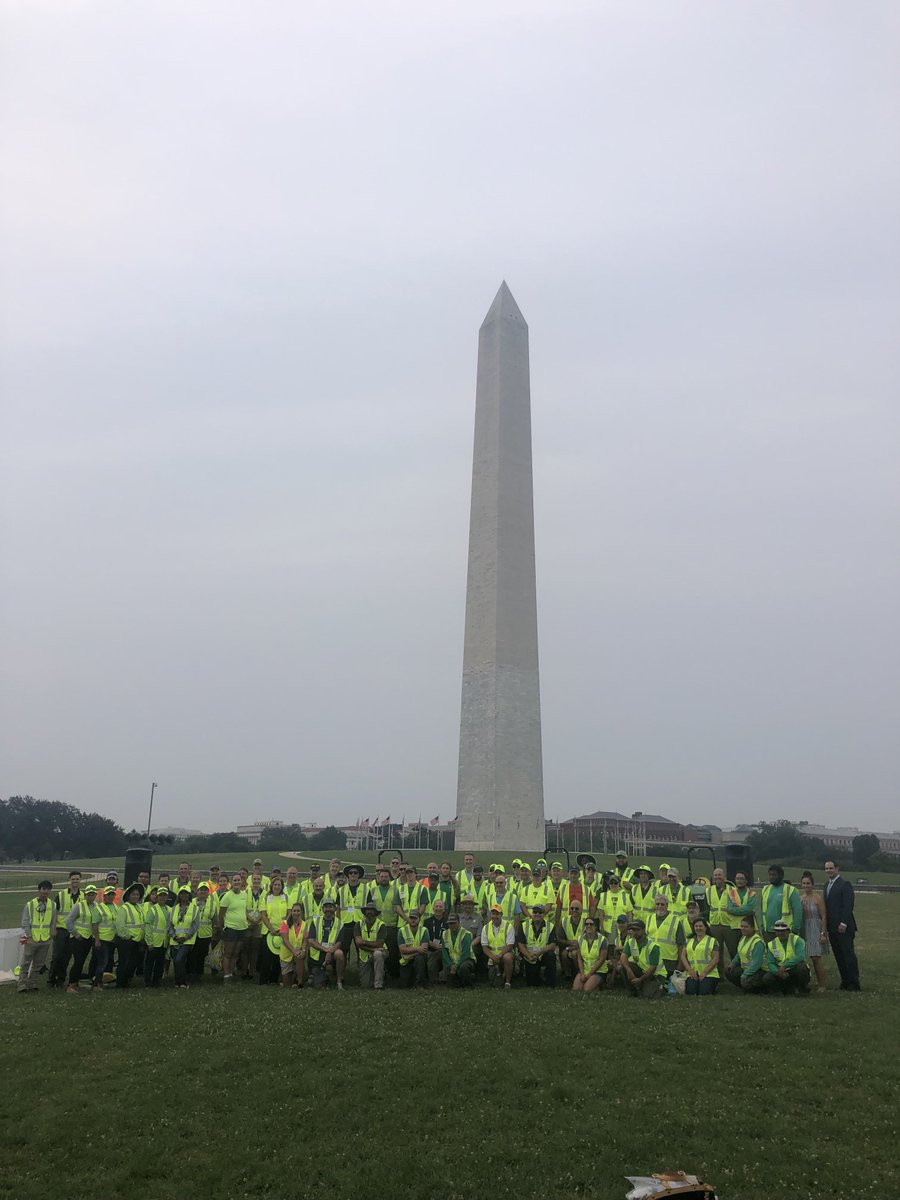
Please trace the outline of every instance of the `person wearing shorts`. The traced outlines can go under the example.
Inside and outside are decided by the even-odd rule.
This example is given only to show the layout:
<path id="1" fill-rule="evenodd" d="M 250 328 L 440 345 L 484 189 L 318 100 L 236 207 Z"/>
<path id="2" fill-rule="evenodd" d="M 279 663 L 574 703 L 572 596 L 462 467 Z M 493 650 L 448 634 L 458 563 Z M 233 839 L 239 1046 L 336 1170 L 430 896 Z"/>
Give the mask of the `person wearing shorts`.
<path id="1" fill-rule="evenodd" d="M 232 889 L 219 897 L 219 916 L 222 923 L 222 965 L 224 982 L 229 985 L 234 979 L 235 962 L 249 927 L 247 912 L 248 900 L 245 880 L 241 874 L 235 874 L 232 879 Z"/>

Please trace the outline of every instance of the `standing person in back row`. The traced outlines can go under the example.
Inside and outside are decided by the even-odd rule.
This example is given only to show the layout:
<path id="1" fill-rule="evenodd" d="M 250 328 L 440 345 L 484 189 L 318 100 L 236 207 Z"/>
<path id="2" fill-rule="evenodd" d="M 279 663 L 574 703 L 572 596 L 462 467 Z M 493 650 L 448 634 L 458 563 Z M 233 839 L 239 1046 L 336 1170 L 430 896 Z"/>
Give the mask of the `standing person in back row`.
<path id="1" fill-rule="evenodd" d="M 782 920 L 788 925 L 791 932 L 798 934 L 803 930 L 803 910 L 798 890 L 784 880 L 784 869 L 779 865 L 771 865 L 768 871 L 768 884 L 764 885 L 761 892 L 760 917 L 760 932 L 768 945 L 775 937 L 775 923 Z"/>
<path id="2" fill-rule="evenodd" d="M 72 940 L 66 927 L 66 919 L 73 906 L 77 905 L 81 894 L 81 872 L 73 869 L 69 874 L 69 885 L 67 890 L 60 891 L 53 900 L 57 911 L 57 920 L 54 934 L 52 954 L 47 983 L 47 987 L 63 986 L 72 951 Z"/>
<path id="3" fill-rule="evenodd" d="M 860 991 L 859 972 L 854 943 L 857 926 L 854 914 L 854 890 L 851 883 L 841 877 L 839 864 L 829 859 L 824 865 L 827 880 L 824 891 L 827 927 L 830 943 L 841 978 L 840 990 Z"/>

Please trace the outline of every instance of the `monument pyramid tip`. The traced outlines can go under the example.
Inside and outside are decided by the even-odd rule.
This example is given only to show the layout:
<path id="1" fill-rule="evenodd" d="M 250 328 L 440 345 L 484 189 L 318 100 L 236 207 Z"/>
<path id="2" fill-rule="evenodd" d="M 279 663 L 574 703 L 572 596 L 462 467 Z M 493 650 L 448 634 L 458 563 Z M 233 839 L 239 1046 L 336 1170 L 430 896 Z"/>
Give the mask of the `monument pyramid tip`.
<path id="1" fill-rule="evenodd" d="M 483 321 L 483 326 L 499 319 L 510 319 L 526 324 L 523 316 L 504 278 Z"/>

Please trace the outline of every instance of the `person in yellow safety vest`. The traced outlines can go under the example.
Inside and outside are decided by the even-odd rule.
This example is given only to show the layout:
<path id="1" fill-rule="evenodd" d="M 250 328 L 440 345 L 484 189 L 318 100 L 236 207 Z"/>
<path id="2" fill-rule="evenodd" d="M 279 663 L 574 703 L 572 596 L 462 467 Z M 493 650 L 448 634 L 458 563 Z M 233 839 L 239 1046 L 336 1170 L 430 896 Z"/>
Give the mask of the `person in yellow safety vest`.
<path id="1" fill-rule="evenodd" d="M 666 989 L 666 970 L 659 947 L 648 935 L 642 918 L 633 918 L 629 928 L 630 933 L 618 961 L 617 970 L 633 996 L 650 999 L 663 995 Z"/>
<path id="2" fill-rule="evenodd" d="M 342 925 L 341 946 L 345 956 L 345 962 L 349 964 L 352 949 L 354 945 L 355 929 L 362 918 L 362 907 L 366 900 L 367 888 L 364 882 L 365 876 L 364 868 L 358 864 L 350 864 L 345 867 L 346 883 L 341 887 L 336 899 L 338 903 Z"/>
<path id="3" fill-rule="evenodd" d="M 634 874 L 634 870 L 628 865 L 628 859 L 625 850 L 621 849 L 615 853 L 615 859 L 614 872 L 619 878 L 622 885 L 626 890 L 630 888 Z"/>
<path id="4" fill-rule="evenodd" d="M 584 912 L 596 912 L 601 891 L 601 880 L 597 873 L 596 864 L 592 858 L 585 861 L 581 874 L 582 885 L 586 892 L 583 898 Z"/>
<path id="5" fill-rule="evenodd" d="M 683 920 L 680 914 L 669 912 L 667 897 L 661 893 L 656 897 L 654 914 L 645 925 L 646 934 L 650 941 L 659 946 L 662 966 L 668 976 L 677 968 L 681 949 L 686 939 Z"/>
<path id="6" fill-rule="evenodd" d="M 325 899 L 334 899 L 327 894 L 324 877 L 320 875 L 312 883 L 311 887 L 301 899 L 303 906 L 305 919 L 308 924 L 322 915 Z"/>
<path id="7" fill-rule="evenodd" d="M 191 886 L 190 875 L 191 870 L 190 863 L 186 862 L 180 862 L 177 873 L 174 879 L 168 884 L 168 888 L 170 895 L 174 897 L 176 902 L 181 889 L 186 887 L 190 890 Z M 147 887 L 145 884 L 145 896 L 147 893 Z"/>
<path id="8" fill-rule="evenodd" d="M 442 935 L 442 959 L 444 975 L 450 987 L 468 987 L 474 985 L 475 961 L 472 943 L 472 934 L 461 926 L 459 914 L 452 912 L 447 915 L 447 923 Z"/>
<path id="9" fill-rule="evenodd" d="M 570 904 L 567 914 L 560 918 L 556 925 L 557 941 L 562 974 L 565 980 L 574 980 L 579 973 L 578 956 L 578 944 L 584 932 L 583 909 L 581 900 L 575 900 Z"/>
<path id="10" fill-rule="evenodd" d="M 728 886 L 727 914 L 730 922 L 737 931 L 740 938 L 741 922 L 744 916 L 749 916 L 756 921 L 758 902 L 757 894 L 749 885 L 749 881 L 745 873 L 739 871 L 735 873 L 734 883 Z"/>
<path id="11" fill-rule="evenodd" d="M 327 875 L 325 877 L 325 887 L 326 895 L 337 901 L 340 884 L 339 877 L 342 873 L 342 865 L 340 859 L 335 858 L 330 861 Z"/>
<path id="12" fill-rule="evenodd" d="M 116 871 L 112 870 L 106 873 L 105 885 L 103 889 L 104 903 L 112 888 L 113 896 L 112 902 L 117 906 L 121 902 L 122 890 L 119 886 L 119 877 Z"/>
<path id="13" fill-rule="evenodd" d="M 160 872 L 158 878 L 157 886 L 158 890 L 158 895 L 164 897 L 167 908 L 174 904 L 174 897 L 170 891 L 171 885 L 171 876 L 166 872 Z"/>
<path id="14" fill-rule="evenodd" d="M 522 860 L 518 858 L 513 858 L 511 862 L 511 873 L 507 879 L 508 890 L 514 894 L 518 894 L 520 880 L 519 875 L 522 863 Z"/>
<path id="15" fill-rule="evenodd" d="M 597 900 L 597 914 L 601 931 L 607 939 L 613 938 L 617 920 L 620 914 L 624 914 L 630 918 L 632 914 L 632 904 L 630 895 L 622 886 L 619 877 L 614 873 L 609 876 L 606 890 L 600 893 Z"/>
<path id="16" fill-rule="evenodd" d="M 489 905 L 488 901 L 490 889 L 489 881 L 485 879 L 483 865 L 476 863 L 473 868 L 473 876 L 472 885 L 468 891 L 460 893 L 460 904 L 463 897 L 469 895 L 473 897 L 476 911 L 486 917 Z"/>
<path id="17" fill-rule="evenodd" d="M 502 983 L 506 988 L 510 988 L 513 975 L 515 944 L 515 930 L 513 921 L 507 918 L 500 903 L 494 903 L 490 910 L 490 919 L 483 927 L 481 933 L 481 946 L 487 965 L 489 982 L 496 987 Z"/>
<path id="18" fill-rule="evenodd" d="M 218 895 L 214 894 L 208 881 L 202 881 L 199 886 L 196 899 L 199 918 L 199 925 L 192 953 L 188 962 L 188 973 L 202 981 L 206 960 L 214 941 L 218 941 L 219 907 Z"/>
<path id="19" fill-rule="evenodd" d="M 383 935 L 385 946 L 385 968 L 388 975 L 395 980 L 399 975 L 399 952 L 397 948 L 397 935 L 399 919 L 396 909 L 397 900 L 396 888 L 386 864 L 378 863 L 375 868 L 375 880 L 369 883 L 367 891 L 367 900 L 374 902 L 379 918 L 383 924 Z M 452 880 L 450 891 L 452 895 Z"/>
<path id="20" fill-rule="evenodd" d="M 397 901 L 395 908 L 400 924 L 409 924 L 409 918 L 412 912 L 416 911 L 420 918 L 424 915 L 428 902 L 427 890 L 417 881 L 415 866 L 409 865 L 406 870 L 406 877 L 405 882 L 398 884 L 396 889 Z"/>
<path id="21" fill-rule="evenodd" d="M 52 884 L 50 880 L 41 880 L 37 886 L 37 896 L 28 901 L 23 908 L 21 922 L 23 936 L 17 992 L 35 991 L 38 987 L 38 977 L 46 963 L 56 930 L 58 910 L 51 900 Z"/>
<path id="22" fill-rule="evenodd" d="M 262 860 L 256 857 L 251 864 L 251 877 L 259 875 L 263 891 L 268 893 L 271 885 L 271 878 L 264 873 Z"/>
<path id="23" fill-rule="evenodd" d="M 116 921 L 118 953 L 116 987 L 120 990 L 130 986 L 144 946 L 144 914 L 142 906 L 143 890 L 140 884 L 132 884 L 126 888 L 122 904 L 118 908 Z"/>
<path id="24" fill-rule="evenodd" d="M 64 984 L 73 947 L 71 938 L 66 927 L 66 919 L 73 906 L 77 903 L 81 893 L 81 872 L 73 869 L 69 874 L 68 888 L 57 893 L 54 899 L 57 915 L 50 966 L 48 974 L 47 986 L 53 988 Z"/>
<path id="25" fill-rule="evenodd" d="M 337 989 L 343 990 L 345 958 L 341 945 L 341 922 L 336 910 L 337 906 L 333 898 L 327 896 L 323 903 L 322 915 L 311 922 L 308 937 L 308 951 L 310 959 L 311 981 L 315 989 L 321 989 L 328 983 L 328 969 L 333 968 Z"/>
<path id="26" fill-rule="evenodd" d="M 474 856 L 470 851 L 464 854 L 464 867 L 456 873 L 455 877 L 459 896 L 472 892 L 472 884 L 474 877 L 474 867 L 475 863 Z"/>
<path id="27" fill-rule="evenodd" d="M 377 904 L 370 896 L 364 901 L 359 922 L 355 926 L 354 938 L 359 964 L 359 983 L 361 988 L 367 989 L 383 990 L 386 958 L 384 931 L 384 925 L 378 914 Z"/>
<path id="28" fill-rule="evenodd" d="M 659 888 L 657 894 L 667 896 L 669 912 L 675 912 L 682 916 L 686 915 L 691 896 L 689 889 L 680 882 L 678 872 L 675 868 L 669 867 L 667 874 L 667 882 L 664 888 Z"/>
<path id="29" fill-rule="evenodd" d="M 623 913 L 617 917 L 612 934 L 607 940 L 606 962 L 601 966 L 599 973 L 607 988 L 615 988 L 617 980 L 621 982 L 622 976 L 617 974 L 616 969 L 620 958 L 630 934 L 630 922 L 633 918 Z M 598 916 L 598 930 L 600 925 Z"/>
<path id="30" fill-rule="evenodd" d="M 525 884 L 519 893 L 519 899 L 526 916 L 532 913 L 537 905 L 541 907 L 546 918 L 551 920 L 555 916 L 556 906 L 556 896 L 551 884 L 545 874 L 546 868 L 536 863 L 531 882 Z"/>
<path id="31" fill-rule="evenodd" d="M 97 889 L 95 884 L 88 884 L 66 916 L 66 929 L 72 939 L 73 950 L 67 990 L 71 993 L 77 993 L 79 981 L 88 955 L 93 947 L 99 944 L 99 911 L 96 903 Z"/>
<path id="32" fill-rule="evenodd" d="M 718 867 L 713 870 L 711 883 L 706 887 L 706 897 L 709 915 L 709 932 L 717 942 L 720 962 L 724 970 L 725 960 L 724 953 L 727 948 L 729 960 L 735 956 L 740 935 L 738 928 L 734 926 L 728 912 L 729 890 L 724 870 Z"/>
<path id="33" fill-rule="evenodd" d="M 681 957 L 681 965 L 686 975 L 685 986 L 685 994 L 702 996 L 715 994 L 719 981 L 720 975 L 719 971 L 720 955 L 717 942 L 710 932 L 710 924 L 701 916 L 697 916 L 693 922 L 692 932 L 682 948 Z"/>
<path id="34" fill-rule="evenodd" d="M 632 880 L 631 898 L 633 914 L 642 918 L 646 923 L 655 910 L 655 899 L 657 890 L 651 868 L 645 864 L 641 864 L 635 871 Z"/>
<path id="35" fill-rule="evenodd" d="M 504 872 L 498 871 L 488 895 L 488 902 L 489 911 L 492 911 L 495 906 L 499 906 L 504 920 L 513 923 L 520 919 L 522 910 L 521 905 L 515 892 L 511 890 Z"/>
<path id="36" fill-rule="evenodd" d="M 560 889 L 566 881 L 564 875 L 562 862 L 557 861 L 553 861 L 550 866 L 549 880 L 554 890 L 555 895 L 558 901 Z"/>
<path id="37" fill-rule="evenodd" d="M 427 987 L 428 981 L 429 933 L 421 919 L 418 907 L 412 907 L 409 912 L 408 920 L 400 922 L 398 933 L 398 944 L 400 955 L 400 973 L 401 985 L 408 988 L 414 985 L 418 988 Z"/>
<path id="38" fill-rule="evenodd" d="M 803 926 L 802 902 L 798 890 L 784 880 L 784 871 L 781 866 L 773 865 L 768 870 L 769 883 L 763 886 L 761 892 L 760 915 L 760 931 L 767 944 L 775 938 L 775 923 L 780 920 L 786 922 L 793 933 L 799 934 Z"/>
<path id="39" fill-rule="evenodd" d="M 116 896 L 119 892 L 117 885 L 111 882 L 105 888 L 102 897 L 98 894 L 99 930 L 99 946 L 95 946 L 89 972 L 96 987 L 101 987 L 105 981 L 104 976 L 113 972 L 116 930 Z"/>
<path id="40" fill-rule="evenodd" d="M 187 976 L 187 964 L 199 927 L 199 913 L 189 887 L 183 887 L 178 894 L 176 905 L 169 911 L 168 932 L 176 988 L 184 989 L 189 986 Z"/>
<path id="41" fill-rule="evenodd" d="M 259 984 L 263 985 L 280 983 L 281 975 L 281 961 L 280 957 L 281 941 L 281 927 L 288 913 L 288 901 L 284 892 L 284 882 L 279 874 L 273 872 L 269 891 L 266 897 L 262 918 L 263 932 L 259 949 L 258 962 Z"/>
<path id="42" fill-rule="evenodd" d="M 208 876 L 210 887 L 210 893 L 217 896 L 222 888 L 223 881 L 221 877 L 221 869 L 219 865 L 214 865 L 209 868 Z"/>
<path id="43" fill-rule="evenodd" d="M 168 940 L 168 926 L 170 909 L 168 905 L 168 888 L 153 886 L 142 904 L 145 952 L 143 977 L 145 988 L 160 987 L 165 971 L 165 963 Z"/>
<path id="44" fill-rule="evenodd" d="M 287 870 L 284 883 L 284 894 L 290 909 L 295 904 L 302 902 L 301 897 L 302 884 L 299 879 L 299 875 L 297 867 L 292 865 Z"/>
<path id="45" fill-rule="evenodd" d="M 263 921 L 267 891 L 260 872 L 255 868 L 247 887 L 246 913 L 248 924 L 248 929 L 239 953 L 237 974 L 246 978 L 251 978 L 257 973 L 260 946 L 264 943 L 263 934 L 264 930 Z"/>
<path id="46" fill-rule="evenodd" d="M 587 916 L 583 922 L 583 931 L 576 945 L 576 956 L 577 970 L 573 982 L 573 991 L 580 992 L 584 995 L 600 988 L 603 977 L 603 968 L 606 964 L 608 945 L 608 939 L 600 933 L 598 927 L 599 923 L 597 917 Z"/>
<path id="47" fill-rule="evenodd" d="M 296 986 L 302 988 L 305 980 L 308 950 L 307 937 L 307 925 L 303 916 L 303 907 L 301 903 L 295 902 L 280 929 L 281 946 L 279 952 L 281 967 L 280 987 Z"/>
<path id="48" fill-rule="evenodd" d="M 753 916 L 747 915 L 741 919 L 741 938 L 739 942 L 736 956 L 730 963 L 724 976 L 735 986 L 748 993 L 761 993 L 765 985 L 767 954 L 765 942 L 757 933 Z"/>
<path id="49" fill-rule="evenodd" d="M 570 909 L 573 900 L 577 900 L 584 912 L 590 911 L 590 899 L 583 885 L 580 868 L 576 865 L 572 865 L 569 869 L 568 878 L 562 881 L 557 892 L 557 904 L 556 911 L 559 918 Z"/>
<path id="50" fill-rule="evenodd" d="M 532 906 L 530 917 L 522 921 L 517 942 L 519 953 L 524 961 L 526 986 L 539 986 L 543 980 L 544 986 L 554 987 L 556 980 L 556 935 L 551 925 L 546 921 L 543 907 L 540 903 Z"/>
<path id="51" fill-rule="evenodd" d="M 810 973 L 806 960 L 807 948 L 803 938 L 791 932 L 788 922 L 781 919 L 774 924 L 774 938 L 767 946 L 767 973 L 765 979 L 766 989 L 782 994 L 794 992 L 805 994 L 809 993 Z"/>

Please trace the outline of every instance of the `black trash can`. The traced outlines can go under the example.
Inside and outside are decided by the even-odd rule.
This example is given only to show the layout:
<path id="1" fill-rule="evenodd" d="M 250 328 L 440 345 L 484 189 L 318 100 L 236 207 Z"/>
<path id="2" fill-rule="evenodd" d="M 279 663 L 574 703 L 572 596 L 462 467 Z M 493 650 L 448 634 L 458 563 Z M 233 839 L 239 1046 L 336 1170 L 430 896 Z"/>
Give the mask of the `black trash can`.
<path id="1" fill-rule="evenodd" d="M 742 843 L 725 843 L 726 875 L 727 881 L 734 882 L 735 873 L 739 871 L 745 874 L 749 883 L 753 884 L 753 861 L 750 847 Z"/>
<path id="2" fill-rule="evenodd" d="M 146 847 L 135 847 L 126 849 L 124 873 L 124 888 L 137 881 L 138 874 L 142 871 L 152 872 L 152 866 L 153 850 Z"/>

